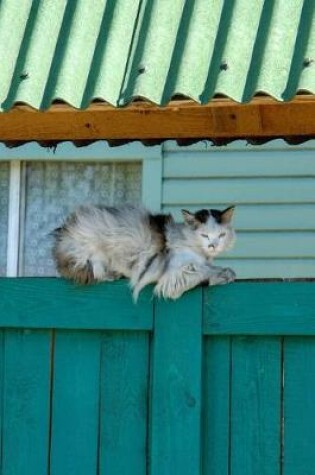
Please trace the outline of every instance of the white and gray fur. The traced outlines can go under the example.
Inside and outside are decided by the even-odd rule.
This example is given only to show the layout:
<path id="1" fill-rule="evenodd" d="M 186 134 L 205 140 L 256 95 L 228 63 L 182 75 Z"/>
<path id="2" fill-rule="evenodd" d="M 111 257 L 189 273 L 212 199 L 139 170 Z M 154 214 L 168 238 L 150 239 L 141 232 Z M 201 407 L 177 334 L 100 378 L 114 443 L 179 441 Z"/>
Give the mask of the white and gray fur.
<path id="1" fill-rule="evenodd" d="M 231 223 L 234 207 L 230 207 L 223 211 L 205 209 L 192 213 L 186 210 L 182 210 L 184 220 L 182 224 L 175 223 L 171 215 L 158 214 L 154 215 L 142 207 L 128 206 L 117 207 L 93 206 L 85 206 L 78 209 L 68 217 L 62 226 L 54 231 L 55 240 L 53 252 L 58 270 L 61 275 L 83 284 L 98 281 L 110 281 L 125 277 L 129 278 L 135 301 L 141 291 L 147 284 L 156 283 L 155 294 L 161 297 L 175 299 L 179 297 L 186 291 L 202 283 L 213 285 L 229 283 L 236 278 L 233 270 L 212 265 L 213 258 L 223 251 L 232 247 L 235 239 L 235 233 Z"/>

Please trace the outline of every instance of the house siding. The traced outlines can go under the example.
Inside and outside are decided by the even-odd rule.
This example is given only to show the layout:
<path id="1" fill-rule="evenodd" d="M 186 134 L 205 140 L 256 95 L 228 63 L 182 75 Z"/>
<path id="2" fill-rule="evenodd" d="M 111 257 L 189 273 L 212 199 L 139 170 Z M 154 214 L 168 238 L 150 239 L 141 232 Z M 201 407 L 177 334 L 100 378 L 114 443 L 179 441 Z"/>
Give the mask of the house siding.
<path id="1" fill-rule="evenodd" d="M 313 277 L 315 273 L 315 140 L 301 146 L 288 146 L 279 140 L 260 147 L 247 146 L 242 142 L 236 142 L 226 147 L 213 147 L 206 141 L 190 147 L 180 147 L 169 141 L 163 148 L 162 211 L 173 213 L 180 220 L 181 208 L 195 209 L 202 208 L 220 208 L 236 203 L 235 224 L 238 238 L 234 249 L 220 259 L 222 265 L 226 265 L 235 269 L 239 278 L 290 278 Z"/>

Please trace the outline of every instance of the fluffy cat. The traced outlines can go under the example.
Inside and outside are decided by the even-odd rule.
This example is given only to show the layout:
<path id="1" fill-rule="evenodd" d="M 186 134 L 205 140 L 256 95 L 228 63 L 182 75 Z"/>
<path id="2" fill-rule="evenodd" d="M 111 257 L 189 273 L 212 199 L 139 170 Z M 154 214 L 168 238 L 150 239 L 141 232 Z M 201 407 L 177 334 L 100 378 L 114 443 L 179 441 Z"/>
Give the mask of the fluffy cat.
<path id="1" fill-rule="evenodd" d="M 186 210 L 181 210 L 184 220 L 182 224 L 175 223 L 171 215 L 152 214 L 142 207 L 128 206 L 117 207 L 95 206 L 86 206 L 78 209 L 68 217 L 62 226 L 54 231 L 55 242 L 53 252 L 58 271 L 62 276 L 83 284 L 99 281 L 110 281 L 125 277 L 129 278 L 135 301 L 140 291 L 149 283 L 156 283 L 154 291 L 157 296 L 176 299 L 186 291 L 202 283 L 213 285 L 229 283 L 236 278 L 233 270 L 212 265 L 213 258 L 223 251 L 232 247 L 235 237 L 232 222 L 234 207 L 230 207 L 222 211 L 211 209 L 203 209 L 193 213 Z"/>

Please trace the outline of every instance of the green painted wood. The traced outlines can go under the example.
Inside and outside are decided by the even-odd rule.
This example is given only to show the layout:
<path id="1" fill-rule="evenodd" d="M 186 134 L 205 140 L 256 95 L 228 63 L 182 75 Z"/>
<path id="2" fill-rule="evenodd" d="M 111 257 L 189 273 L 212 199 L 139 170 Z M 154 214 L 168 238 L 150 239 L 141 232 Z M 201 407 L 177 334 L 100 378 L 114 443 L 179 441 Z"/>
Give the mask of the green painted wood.
<path id="1" fill-rule="evenodd" d="M 285 338 L 284 343 L 284 450 L 283 473 L 286 475 L 293 475 L 300 474 L 311 475 L 315 474 L 315 453 L 314 449 L 315 431 L 315 403 L 314 392 L 315 370 L 315 338 L 295 337 L 293 338 Z"/>
<path id="2" fill-rule="evenodd" d="M 203 329 L 205 334 L 214 335 L 229 335 L 233 334 L 244 335 L 315 335 L 315 281 L 311 282 L 241 282 L 219 287 L 205 288 L 204 324 Z"/>
<path id="3" fill-rule="evenodd" d="M 315 259 L 291 259 L 277 259 L 273 258 L 269 259 L 264 258 L 250 259 L 218 258 L 216 261 L 217 265 L 224 267 L 231 267 L 236 273 L 238 279 L 263 279 L 267 276 L 269 278 L 286 279 L 295 279 L 299 278 L 303 279 L 308 278 L 314 278 Z"/>
<path id="4" fill-rule="evenodd" d="M 268 204 L 260 206 L 258 211 L 257 206 L 247 205 L 237 205 L 234 218 L 235 226 L 237 231 L 288 231 L 311 230 L 315 230 L 315 206 L 311 203 L 301 203 L 299 204 Z M 189 202 L 189 196 L 186 196 L 186 202 L 176 206 L 164 206 L 162 211 L 174 214 L 175 220 L 182 221 L 181 208 L 188 209 L 192 211 L 197 211 L 203 205 L 191 205 Z M 229 204 L 228 202 L 216 204 L 217 209 L 224 209 Z M 208 207 L 213 206 L 209 202 Z"/>
<path id="5" fill-rule="evenodd" d="M 167 475 L 174 473 L 189 475 L 194 475 L 200 471 L 201 397 L 201 329 L 202 307 L 202 292 L 200 288 L 186 294 L 177 301 L 170 302 L 156 301 L 152 364 L 152 380 L 150 458 L 150 475 Z"/>
<path id="6" fill-rule="evenodd" d="M 146 475 L 147 453 L 147 410 L 149 383 L 149 338 L 147 334 L 131 332 L 111 332 L 104 335 L 102 345 L 101 382 L 100 423 L 100 474 L 121 475 L 128 475 L 133 474 Z"/>
<path id="7" fill-rule="evenodd" d="M 206 339 L 205 346 L 203 382 L 204 391 L 203 412 L 203 433 L 202 459 L 203 475 L 229 475 L 230 431 L 230 399 L 231 359 L 230 348 L 231 346 L 230 337 L 212 337 Z"/>
<path id="8" fill-rule="evenodd" d="M 224 202 L 239 204 L 246 204 L 291 203 L 315 202 L 315 178 L 311 177 L 281 178 L 261 178 L 240 178 L 236 180 L 231 178 L 214 179 L 208 179 L 204 178 L 191 180 L 187 179 L 165 179 L 163 185 L 163 204 L 172 205 L 187 203 L 187 196 L 191 204 L 202 204 L 206 205 L 210 203 L 214 205 Z"/>
<path id="9" fill-rule="evenodd" d="M 304 232 L 288 231 L 286 232 L 259 232 L 255 233 L 249 232 L 238 232 L 236 244 L 232 250 L 223 254 L 224 258 L 242 258 L 246 259 L 259 258 L 306 258 L 315 259 L 315 231 L 310 231 Z"/>
<path id="10" fill-rule="evenodd" d="M 314 143 L 309 143 L 307 147 L 301 146 L 289 147 L 281 141 L 275 141 L 260 147 L 245 146 L 243 140 L 224 147 L 211 147 L 210 143 L 205 141 L 189 147 L 180 147 L 171 141 L 163 145 L 163 166 L 162 211 L 174 213 L 174 218 L 182 222 L 181 209 L 222 208 L 232 204 L 236 204 L 234 223 L 237 233 L 237 240 L 234 249 L 223 255 L 225 266 L 234 266 L 239 278 L 289 278 L 314 277 L 315 241 L 315 191 L 314 180 L 315 176 Z"/>
<path id="11" fill-rule="evenodd" d="M 2 389 L 2 406 L 3 410 L 2 419 L 2 475 L 25 475 L 29 474 L 40 475 L 47 473 L 48 467 L 49 441 L 50 381 L 51 369 L 50 365 L 51 339 L 51 331 L 34 331 L 28 330 L 6 330 L 4 341 L 4 379 Z"/>
<path id="12" fill-rule="evenodd" d="M 50 462 L 50 474 L 55 475 L 94 475 L 97 471 L 98 465 L 99 421 L 100 362 L 101 345 L 99 332 L 80 332 L 58 331 L 55 338 L 54 353 L 54 373 L 52 399 L 51 443 Z"/>
<path id="13" fill-rule="evenodd" d="M 159 157 L 147 157 L 143 160 L 142 167 L 142 204 L 150 210 L 158 213 L 161 209 L 162 187 L 162 153 Z"/>
<path id="14" fill-rule="evenodd" d="M 232 373 L 231 406 L 231 472 L 235 475 L 280 475 L 281 392 L 281 342 L 279 338 L 234 337 L 232 341 Z"/>
<path id="15" fill-rule="evenodd" d="M 62 279 L 46 278 L 32 278 L 10 279 L 0 278 L 0 293 L 2 297 L 0 301 L 0 327 L 56 328 L 77 329 L 109 329 L 148 330 L 152 328 L 153 321 L 151 295 L 152 291 L 149 287 L 141 293 L 137 304 L 133 304 L 130 289 L 125 281 L 120 281 L 81 287 Z"/>
<path id="16" fill-rule="evenodd" d="M 166 153 L 164 156 L 164 172 L 163 174 L 165 178 L 215 178 L 272 177 L 280 177 L 315 176 L 315 171 L 314 150 L 292 150 L 289 148 L 283 150 L 271 151 L 259 147 L 254 151 L 247 151 L 245 147 L 242 151 L 225 150 L 221 153 L 217 151 L 214 152 L 210 149 L 208 153 L 200 152 L 193 152 L 186 148 L 177 153 Z"/>
<path id="17" fill-rule="evenodd" d="M 44 147 L 34 142 L 28 142 L 18 147 L 9 147 L 1 143 L 0 146 L 0 162 L 5 161 L 17 160 L 28 161 L 44 161 L 50 159 L 54 161 L 87 162 L 137 162 L 141 161 L 147 157 L 152 158 L 159 158 L 161 154 L 161 145 L 157 145 L 148 147 L 138 142 L 133 142 L 117 147 L 112 147 L 105 141 L 99 141 L 88 144 L 83 147 L 76 147 L 73 143 L 68 141 L 60 143 L 54 148 Z"/>

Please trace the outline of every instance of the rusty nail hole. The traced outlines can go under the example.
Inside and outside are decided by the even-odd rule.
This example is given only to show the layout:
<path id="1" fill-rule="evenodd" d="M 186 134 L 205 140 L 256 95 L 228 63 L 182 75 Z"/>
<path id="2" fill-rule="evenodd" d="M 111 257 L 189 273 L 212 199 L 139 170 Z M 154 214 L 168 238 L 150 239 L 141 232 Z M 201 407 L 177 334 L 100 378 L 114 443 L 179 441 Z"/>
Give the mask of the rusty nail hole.
<path id="1" fill-rule="evenodd" d="M 85 126 L 86 128 L 90 128 L 91 126 L 91 124 L 90 123 L 86 123 Z"/>
<path id="2" fill-rule="evenodd" d="M 226 71 L 228 68 L 228 63 L 226 61 L 222 61 L 220 65 L 220 70 L 222 71 Z"/>
<path id="3" fill-rule="evenodd" d="M 29 76 L 30 75 L 26 72 L 22 72 L 20 75 L 20 79 L 23 80 L 27 79 Z"/>
<path id="4" fill-rule="evenodd" d="M 236 114 L 232 113 L 231 115 L 230 113 L 230 118 L 233 120 L 237 119 L 236 118 Z"/>
<path id="5" fill-rule="evenodd" d="M 141 74 L 143 74 L 145 71 L 146 70 L 144 65 L 139 65 L 138 69 L 138 73 Z"/>
<path id="6" fill-rule="evenodd" d="M 303 62 L 303 66 L 305 67 L 309 67 L 313 62 L 314 64 L 314 59 L 312 59 L 308 57 L 309 58 L 305 58 Z"/>

